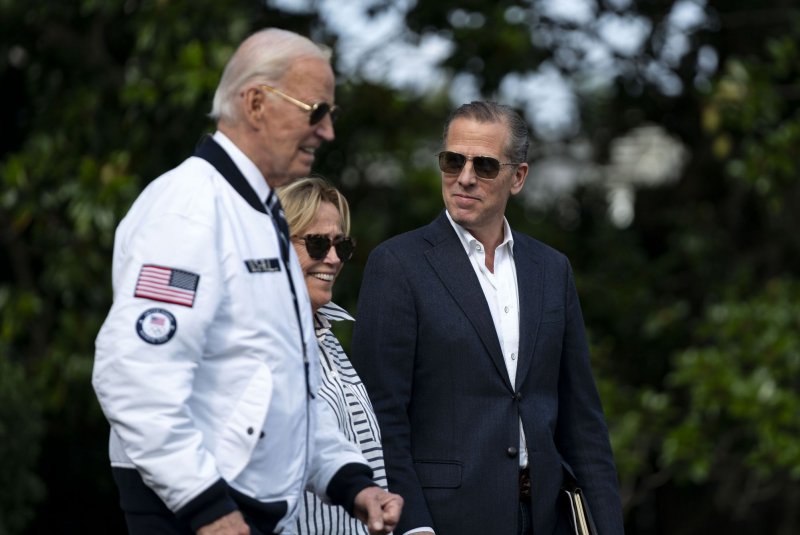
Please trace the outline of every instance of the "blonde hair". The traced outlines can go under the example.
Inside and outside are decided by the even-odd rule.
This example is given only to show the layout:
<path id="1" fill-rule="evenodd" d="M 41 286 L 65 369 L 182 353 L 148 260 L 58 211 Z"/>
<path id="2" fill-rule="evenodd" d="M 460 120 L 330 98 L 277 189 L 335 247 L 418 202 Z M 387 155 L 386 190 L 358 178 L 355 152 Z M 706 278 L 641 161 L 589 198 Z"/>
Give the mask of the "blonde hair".
<path id="1" fill-rule="evenodd" d="M 282 204 L 290 231 L 293 236 L 302 236 L 312 223 L 322 202 L 328 202 L 334 205 L 339 212 L 342 231 L 346 236 L 350 232 L 350 214 L 348 202 L 341 192 L 326 180 L 320 177 L 304 177 L 276 190 Z"/>
<path id="2" fill-rule="evenodd" d="M 234 124 L 239 118 L 238 109 L 235 105 L 235 100 L 239 93 L 248 86 L 258 83 L 269 84 L 279 82 L 295 61 L 306 58 L 318 58 L 329 62 L 331 57 L 331 48 L 313 42 L 307 38 L 289 31 L 269 27 L 253 34 L 243 41 L 226 65 L 214 96 L 210 118 Z"/>

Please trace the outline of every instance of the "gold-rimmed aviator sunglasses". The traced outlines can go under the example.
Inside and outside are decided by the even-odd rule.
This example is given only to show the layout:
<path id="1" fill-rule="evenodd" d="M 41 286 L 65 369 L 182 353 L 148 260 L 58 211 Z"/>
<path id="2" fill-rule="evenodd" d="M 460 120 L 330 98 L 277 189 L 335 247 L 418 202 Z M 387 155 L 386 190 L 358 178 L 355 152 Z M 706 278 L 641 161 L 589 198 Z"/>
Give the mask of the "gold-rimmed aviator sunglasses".
<path id="1" fill-rule="evenodd" d="M 269 85 L 261 84 L 259 87 L 275 94 L 301 108 L 309 113 L 309 124 L 314 125 L 323 120 L 326 114 L 330 113 L 331 121 L 335 123 L 340 111 L 339 107 L 323 101 L 312 104 L 308 104 L 293 97 Z"/>

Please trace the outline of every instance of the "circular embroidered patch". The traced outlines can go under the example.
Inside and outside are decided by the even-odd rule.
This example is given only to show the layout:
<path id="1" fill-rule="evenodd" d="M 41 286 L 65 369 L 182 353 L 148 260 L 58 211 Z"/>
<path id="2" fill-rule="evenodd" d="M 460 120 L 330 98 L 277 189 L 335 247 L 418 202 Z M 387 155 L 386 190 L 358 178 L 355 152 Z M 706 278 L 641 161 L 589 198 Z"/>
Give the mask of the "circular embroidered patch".
<path id="1" fill-rule="evenodd" d="M 173 314 L 164 309 L 158 308 L 151 308 L 142 313 L 138 319 L 136 326 L 137 333 L 145 342 L 156 345 L 165 343 L 173 337 L 177 328 L 177 321 Z"/>

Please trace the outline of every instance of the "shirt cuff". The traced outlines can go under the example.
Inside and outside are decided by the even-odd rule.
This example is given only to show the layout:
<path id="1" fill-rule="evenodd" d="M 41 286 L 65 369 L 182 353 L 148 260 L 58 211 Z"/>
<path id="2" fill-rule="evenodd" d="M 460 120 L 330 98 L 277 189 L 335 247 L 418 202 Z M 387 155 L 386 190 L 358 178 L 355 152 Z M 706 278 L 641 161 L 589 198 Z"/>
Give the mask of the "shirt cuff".
<path id="1" fill-rule="evenodd" d="M 430 527 L 419 527 L 421 528 L 416 528 L 405 532 L 403 535 L 410 535 L 416 533 L 425 532 L 429 532 L 434 533 L 433 529 Z"/>

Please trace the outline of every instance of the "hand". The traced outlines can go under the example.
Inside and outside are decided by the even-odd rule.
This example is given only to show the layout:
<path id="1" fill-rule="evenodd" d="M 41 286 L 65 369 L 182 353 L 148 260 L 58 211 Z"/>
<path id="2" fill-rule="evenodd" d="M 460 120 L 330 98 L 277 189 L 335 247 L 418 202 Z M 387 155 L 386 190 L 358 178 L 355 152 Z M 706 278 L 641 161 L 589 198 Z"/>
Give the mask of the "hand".
<path id="1" fill-rule="evenodd" d="M 250 530 L 240 511 L 235 511 L 218 519 L 210 524 L 203 526 L 197 531 L 197 535 L 250 535 Z"/>
<path id="2" fill-rule="evenodd" d="M 364 489 L 355 496 L 354 509 L 355 516 L 365 524 L 372 535 L 379 535 L 391 533 L 395 529 L 403 508 L 403 498 L 399 495 L 388 492 L 375 485 Z"/>

